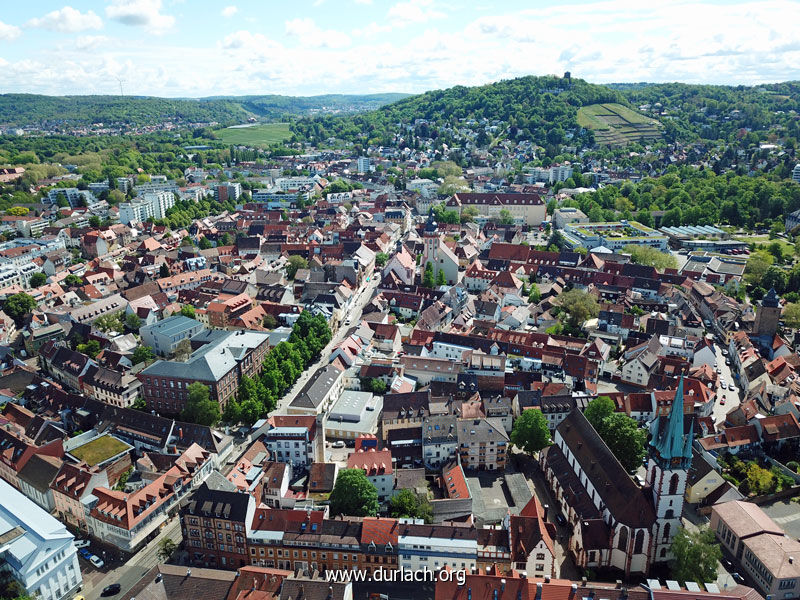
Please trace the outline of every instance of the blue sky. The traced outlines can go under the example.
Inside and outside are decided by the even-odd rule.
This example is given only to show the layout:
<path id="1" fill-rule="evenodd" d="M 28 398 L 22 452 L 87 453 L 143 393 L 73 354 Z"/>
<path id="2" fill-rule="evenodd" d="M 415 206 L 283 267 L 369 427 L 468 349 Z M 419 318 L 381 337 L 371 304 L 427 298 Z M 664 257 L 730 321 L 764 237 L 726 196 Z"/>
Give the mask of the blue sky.
<path id="1" fill-rule="evenodd" d="M 0 18 L 0 91 L 57 94 L 118 94 L 121 81 L 125 94 L 192 96 L 272 93 L 306 95 L 323 93 L 416 92 L 459 84 L 475 85 L 528 74 L 571 73 L 593 82 L 648 81 L 747 84 L 800 79 L 800 2 L 789 0 L 722 2 L 604 0 L 593 2 L 450 0 L 128 0 L 4 2 Z"/>

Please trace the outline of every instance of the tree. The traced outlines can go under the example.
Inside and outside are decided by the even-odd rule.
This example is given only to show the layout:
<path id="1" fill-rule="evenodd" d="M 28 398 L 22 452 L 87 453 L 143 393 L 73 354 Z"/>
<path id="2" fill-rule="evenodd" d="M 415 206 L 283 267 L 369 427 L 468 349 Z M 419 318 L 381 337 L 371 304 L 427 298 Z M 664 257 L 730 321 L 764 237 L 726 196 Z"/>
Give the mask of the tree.
<path id="1" fill-rule="evenodd" d="M 132 409 L 137 410 L 144 412 L 147 412 L 147 406 L 146 402 L 142 396 L 137 396 L 132 405 L 131 406 Z"/>
<path id="2" fill-rule="evenodd" d="M 744 276 L 747 282 L 753 285 L 758 284 L 767 272 L 774 262 L 774 257 L 770 254 L 762 250 L 757 250 L 751 254 L 747 261 L 745 269 Z"/>
<path id="3" fill-rule="evenodd" d="M 267 329 L 271 330 L 277 328 L 278 322 L 274 315 L 267 313 L 264 317 L 263 322 L 263 326 Z"/>
<path id="4" fill-rule="evenodd" d="M 150 361 L 154 358 L 154 354 L 150 346 L 140 345 L 135 348 L 132 354 L 131 360 L 133 364 L 137 364 Z"/>
<path id="5" fill-rule="evenodd" d="M 125 320 L 125 324 L 128 329 L 132 330 L 137 331 L 141 328 L 142 324 L 141 320 L 136 313 L 127 313 Z"/>
<path id="6" fill-rule="evenodd" d="M 98 318 L 94 321 L 94 326 L 101 330 L 106 332 L 113 331 L 120 333 L 124 331 L 125 326 L 121 319 L 122 312 L 118 312 L 116 313 L 108 313 Z"/>
<path id="7" fill-rule="evenodd" d="M 526 452 L 532 455 L 551 444 L 551 440 L 549 428 L 546 419 L 541 411 L 536 409 L 527 409 L 518 417 L 514 423 L 510 438 L 512 443 Z"/>
<path id="8" fill-rule="evenodd" d="M 470 205 L 469 206 L 463 207 L 461 213 L 460 222 L 463 223 L 473 222 L 475 218 L 479 213 L 477 207 Z"/>
<path id="9" fill-rule="evenodd" d="M 599 313 L 599 307 L 595 296 L 576 288 L 564 293 L 559 296 L 559 305 L 568 316 L 567 323 L 572 330 L 578 330 L 586 320 L 596 317 Z"/>
<path id="10" fill-rule="evenodd" d="M 415 493 L 409 489 L 402 489 L 389 501 L 389 515 L 394 518 L 408 518 L 423 519 L 427 524 L 432 522 L 433 513 L 431 504 L 427 497 Z"/>
<path id="11" fill-rule="evenodd" d="M 639 426 L 637 422 L 626 414 L 616 412 L 602 420 L 600 435 L 606 444 L 625 469 L 630 472 L 640 466 L 645 455 L 645 445 L 647 437 L 647 431 Z"/>
<path id="12" fill-rule="evenodd" d="M 439 286 L 446 285 L 447 283 L 446 276 L 443 269 L 439 269 L 437 273 L 436 280 L 436 285 Z"/>
<path id="13" fill-rule="evenodd" d="M 533 304 L 538 304 L 541 300 L 541 293 L 536 283 L 532 281 L 528 297 L 528 301 Z"/>
<path id="14" fill-rule="evenodd" d="M 17 206 L 13 206 L 6 210 L 6 214 L 10 216 L 24 216 L 28 215 L 29 211 L 28 207 Z"/>
<path id="15" fill-rule="evenodd" d="M 719 545 L 716 541 L 714 532 L 710 528 L 705 527 L 693 532 L 680 526 L 673 540 L 671 549 L 674 556 L 672 564 L 672 577 L 682 583 L 689 581 L 714 581 L 717 576 L 718 563 L 723 556 Z"/>
<path id="16" fill-rule="evenodd" d="M 229 234 L 227 233 L 223 233 L 218 239 L 218 245 L 221 246 L 226 246 L 231 245 L 231 239 Z"/>
<path id="17" fill-rule="evenodd" d="M 204 236 L 204 237 L 200 238 L 199 242 L 198 243 L 198 247 L 202 250 L 210 249 L 213 246 L 210 240 Z"/>
<path id="18" fill-rule="evenodd" d="M 181 413 L 181 418 L 185 421 L 202 425 L 211 426 L 215 425 L 220 419 L 220 408 L 218 403 L 210 398 L 210 392 L 208 388 L 205 384 L 198 382 L 194 382 L 188 386 L 188 398 L 186 402 L 185 407 Z"/>
<path id="19" fill-rule="evenodd" d="M 81 277 L 73 274 L 69 274 L 63 280 L 66 285 L 70 287 L 75 286 L 82 286 L 83 284 Z"/>
<path id="20" fill-rule="evenodd" d="M 512 225 L 514 222 L 514 217 L 508 209 L 501 209 L 499 215 L 499 223 L 503 225 Z"/>
<path id="21" fill-rule="evenodd" d="M 606 396 L 599 396 L 588 403 L 584 411 L 584 415 L 593 427 L 602 435 L 601 430 L 603 426 L 603 421 L 614 413 L 616 408 L 614 403 L 610 397 Z"/>
<path id="22" fill-rule="evenodd" d="M 296 274 L 299 269 L 304 269 L 308 268 L 308 261 L 300 255 L 292 255 L 289 256 L 286 268 L 287 276 L 290 279 L 294 279 Z"/>
<path id="23" fill-rule="evenodd" d="M 332 492 L 330 496 L 330 511 L 331 515 L 368 516 L 376 516 L 379 508 L 377 489 L 367 478 L 364 472 L 359 469 L 344 469 L 339 472 Z"/>
<path id="24" fill-rule="evenodd" d="M 101 221 L 98 215 L 93 215 L 89 217 L 88 221 L 89 225 L 93 228 L 99 228 L 101 225 Z"/>
<path id="25" fill-rule="evenodd" d="M 433 288 L 435 284 L 435 280 L 434 276 L 433 265 L 430 261 L 425 266 L 422 285 L 426 288 Z"/>
<path id="26" fill-rule="evenodd" d="M 800 327 L 800 303 L 787 303 L 783 310 L 782 317 L 787 327 L 796 328 Z"/>
<path id="27" fill-rule="evenodd" d="M 36 272 L 31 275 L 30 280 L 30 285 L 34 288 L 38 288 L 45 284 L 47 280 L 47 275 L 42 272 Z"/>
<path id="28" fill-rule="evenodd" d="M 191 343 L 189 339 L 183 339 L 177 344 L 173 353 L 173 357 L 177 360 L 186 360 L 190 356 L 192 352 L 192 348 Z"/>
<path id="29" fill-rule="evenodd" d="M 77 351 L 88 356 L 93 359 L 98 355 L 101 349 L 99 342 L 96 340 L 91 340 L 77 345 L 76 348 Z"/>
<path id="30" fill-rule="evenodd" d="M 187 304 L 183 304 L 179 313 L 183 316 L 190 318 L 195 319 L 195 310 L 194 306 Z"/>
<path id="31" fill-rule="evenodd" d="M 172 539 L 168 538 L 163 538 L 159 543 L 158 555 L 162 562 L 166 562 L 170 560 L 175 551 L 177 550 L 178 546 Z"/>
<path id="32" fill-rule="evenodd" d="M 663 252 L 649 246 L 633 245 L 626 245 L 622 251 L 631 255 L 631 260 L 635 263 L 654 267 L 661 270 L 669 268 L 673 269 L 677 268 L 677 259 L 671 254 Z"/>
<path id="33" fill-rule="evenodd" d="M 778 294 L 783 294 L 787 288 L 788 282 L 788 274 L 783 268 L 775 266 L 770 266 L 762 277 L 759 285 L 766 289 L 774 288 Z"/>
<path id="34" fill-rule="evenodd" d="M 389 258 L 387 254 L 382 252 L 380 252 L 376 254 L 375 261 L 375 265 L 378 267 L 382 267 L 387 263 L 388 259 Z"/>
<path id="35" fill-rule="evenodd" d="M 13 319 L 18 326 L 22 324 L 26 315 L 30 314 L 37 306 L 36 300 L 31 296 L 22 292 L 7 297 L 3 305 L 3 310 L 7 315 Z"/>
<path id="36" fill-rule="evenodd" d="M 165 262 L 160 265 L 159 270 L 159 276 L 162 278 L 169 277 L 170 275 L 170 271 L 168 266 L 166 262 Z"/>

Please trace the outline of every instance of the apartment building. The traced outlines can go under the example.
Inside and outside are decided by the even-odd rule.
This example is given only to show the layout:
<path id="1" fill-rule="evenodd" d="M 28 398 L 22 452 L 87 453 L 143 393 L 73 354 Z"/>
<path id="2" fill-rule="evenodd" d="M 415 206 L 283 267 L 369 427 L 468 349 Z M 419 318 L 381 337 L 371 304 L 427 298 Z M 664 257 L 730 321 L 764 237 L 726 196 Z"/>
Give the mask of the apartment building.
<path id="1" fill-rule="evenodd" d="M 458 419 L 457 430 L 459 453 L 462 466 L 466 469 L 481 470 L 495 470 L 504 471 L 507 459 L 509 439 L 501 420 L 493 419 Z"/>
<path id="2" fill-rule="evenodd" d="M 260 439 L 268 450 L 272 459 L 279 462 L 289 463 L 294 468 L 305 470 L 314 462 L 324 462 L 325 433 L 322 416 L 308 415 L 272 415 L 266 425 L 254 435 L 254 439 Z"/>
<path id="3" fill-rule="evenodd" d="M 109 487 L 107 471 L 96 466 L 78 465 L 65 461 L 51 485 L 53 496 L 55 513 L 60 520 L 78 528 L 83 531 L 87 530 L 83 501 L 85 497 L 92 493 L 95 487 Z"/>
<path id="4" fill-rule="evenodd" d="M 194 492 L 181 503 L 180 513 L 184 539 L 192 564 L 209 568 L 234 569 L 248 564 L 246 530 L 253 517 L 256 506 L 255 498 L 251 494 L 241 491 L 218 472 L 213 472 Z"/>
<path id="5" fill-rule="evenodd" d="M 142 384 L 140 380 L 133 374 L 120 372 L 100 366 L 92 364 L 86 371 L 82 381 L 83 385 L 83 390 L 88 396 L 114 406 L 123 407 L 130 407 L 138 397 Z"/>
<path id="6" fill-rule="evenodd" d="M 185 340 L 191 339 L 195 335 L 201 332 L 204 328 L 200 321 L 181 315 L 174 315 L 153 324 L 145 326 L 140 329 L 142 344 L 151 347 L 156 355 L 166 357 L 173 355 L 179 344 Z"/>
<path id="7" fill-rule="evenodd" d="M 448 209 L 457 210 L 460 214 L 465 207 L 471 206 L 477 209 L 478 213 L 476 220 L 480 222 L 500 218 L 501 211 L 505 210 L 509 212 L 517 224 L 537 227 L 543 223 L 546 217 L 546 205 L 538 194 L 478 193 L 456 193 L 446 203 Z"/>

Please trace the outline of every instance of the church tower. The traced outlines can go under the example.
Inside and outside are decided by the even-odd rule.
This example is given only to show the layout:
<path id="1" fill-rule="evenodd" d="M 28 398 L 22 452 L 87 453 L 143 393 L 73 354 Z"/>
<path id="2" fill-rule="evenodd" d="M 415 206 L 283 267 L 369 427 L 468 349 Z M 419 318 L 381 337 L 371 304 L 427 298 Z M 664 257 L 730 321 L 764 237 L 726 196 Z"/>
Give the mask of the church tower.
<path id="1" fill-rule="evenodd" d="M 670 550 L 673 538 L 681 523 L 681 517 L 688 474 L 692 459 L 692 451 L 693 429 L 684 434 L 684 382 L 681 376 L 669 415 L 660 417 L 654 423 L 649 449 L 647 484 L 652 490 L 652 498 L 656 515 L 656 520 L 653 530 L 653 541 L 651 553 L 651 563 L 667 561 L 672 557 Z"/>

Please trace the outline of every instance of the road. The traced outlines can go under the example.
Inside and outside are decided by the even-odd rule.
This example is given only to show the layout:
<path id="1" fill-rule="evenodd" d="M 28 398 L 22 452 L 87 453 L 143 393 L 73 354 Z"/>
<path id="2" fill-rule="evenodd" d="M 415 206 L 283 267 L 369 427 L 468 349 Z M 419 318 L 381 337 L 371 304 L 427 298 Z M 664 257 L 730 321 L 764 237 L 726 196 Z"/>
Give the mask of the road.
<path id="1" fill-rule="evenodd" d="M 736 408 L 740 403 L 740 390 L 735 386 L 731 390 L 731 385 L 735 381 L 730 367 L 724 363 L 728 357 L 722 355 L 722 346 L 715 343 L 714 347 L 717 359 L 717 366 L 721 372 L 719 375 L 720 381 L 726 381 L 727 389 L 723 390 L 720 385 L 717 389 L 717 396 L 712 413 L 714 424 L 723 423 L 728 412 Z M 723 399 L 725 403 L 722 404 Z"/>
<path id="2" fill-rule="evenodd" d="M 359 293 L 354 300 L 354 306 L 347 315 L 351 320 L 351 326 L 342 325 L 334 335 L 328 345 L 321 351 L 319 360 L 306 368 L 292 387 L 277 403 L 274 413 L 279 414 L 285 414 L 288 407 L 312 375 L 319 369 L 327 365 L 332 351 L 344 338 L 350 327 L 358 322 L 363 312 L 364 307 L 370 300 L 379 283 L 379 276 L 373 275 L 367 285 L 359 289 Z"/>
<path id="3" fill-rule="evenodd" d="M 157 537 L 136 553 L 132 558 L 122 565 L 108 571 L 102 579 L 91 578 L 91 584 L 85 577 L 82 595 L 88 600 L 98 600 L 101 596 L 103 588 L 116 582 L 122 586 L 119 594 L 105 597 L 111 600 L 125 598 L 128 591 L 151 569 L 157 564 L 161 562 L 158 552 L 158 545 L 161 540 L 168 537 L 178 544 L 182 542 L 182 536 L 179 519 L 175 517 L 166 524 Z"/>

